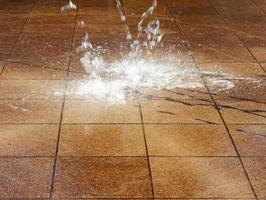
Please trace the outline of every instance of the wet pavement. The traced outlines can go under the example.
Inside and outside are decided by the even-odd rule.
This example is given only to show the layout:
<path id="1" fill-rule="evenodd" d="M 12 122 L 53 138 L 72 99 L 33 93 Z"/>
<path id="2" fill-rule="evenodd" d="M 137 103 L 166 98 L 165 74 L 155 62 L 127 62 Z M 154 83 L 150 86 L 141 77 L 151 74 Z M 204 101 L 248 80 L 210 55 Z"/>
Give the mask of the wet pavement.
<path id="1" fill-rule="evenodd" d="M 98 43 L 103 46 L 108 45 L 108 50 L 104 55 L 106 60 L 119 59 L 119 53 L 128 51 L 125 29 L 117 10 L 115 0 L 76 0 L 77 9 L 61 13 L 61 6 L 69 2 L 65 0 L 0 0 L 0 199 L 106 199 L 110 198 L 147 199 L 266 199 L 266 18 L 266 0 L 158 0 L 158 5 L 151 19 L 160 19 L 164 33 L 164 45 L 153 52 L 154 62 L 161 63 L 171 60 L 179 70 L 180 65 L 198 72 L 198 76 L 188 77 L 182 76 L 182 86 L 172 89 L 140 88 L 136 95 L 121 103 L 95 100 L 89 95 L 73 93 L 87 74 L 80 62 L 80 55 L 75 53 L 75 48 L 79 46 L 85 32 L 89 32 L 92 43 Z M 129 26 L 136 35 L 136 27 L 141 15 L 151 4 L 152 0 L 122 0 Z M 200 88 L 184 88 L 184 82 L 188 84 L 192 81 L 201 84 Z M 80 19 L 87 25 L 83 28 L 79 27 Z"/>

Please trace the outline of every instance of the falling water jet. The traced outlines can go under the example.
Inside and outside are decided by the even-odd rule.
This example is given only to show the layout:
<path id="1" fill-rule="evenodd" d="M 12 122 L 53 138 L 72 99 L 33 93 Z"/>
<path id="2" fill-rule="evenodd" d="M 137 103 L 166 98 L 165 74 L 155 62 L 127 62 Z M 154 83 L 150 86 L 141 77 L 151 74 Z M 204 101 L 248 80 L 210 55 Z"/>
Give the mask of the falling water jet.
<path id="1" fill-rule="evenodd" d="M 61 7 L 61 12 L 63 12 L 68 10 L 75 9 L 73 10 L 77 9 L 77 7 L 71 0 L 69 0 L 69 3 Z"/>

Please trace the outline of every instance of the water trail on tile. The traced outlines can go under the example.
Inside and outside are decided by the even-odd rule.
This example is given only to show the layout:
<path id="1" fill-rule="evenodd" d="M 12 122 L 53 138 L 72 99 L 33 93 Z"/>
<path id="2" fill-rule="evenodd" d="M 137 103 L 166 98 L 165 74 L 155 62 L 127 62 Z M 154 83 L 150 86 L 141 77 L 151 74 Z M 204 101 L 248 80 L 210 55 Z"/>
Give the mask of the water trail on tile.
<path id="1" fill-rule="evenodd" d="M 143 24 L 152 14 L 156 8 L 158 0 L 154 0 L 151 6 L 143 13 L 137 26 L 137 35 L 134 39 L 128 25 L 126 16 L 120 0 L 116 0 L 117 7 L 119 12 L 121 21 L 125 25 L 126 38 L 129 45 L 130 51 L 126 53 L 121 53 L 120 59 L 105 59 L 104 55 L 107 54 L 107 50 L 101 46 L 93 44 L 87 32 L 77 50 L 83 53 L 80 60 L 88 75 L 86 79 L 79 81 L 77 86 L 70 90 L 71 95 L 88 96 L 100 100 L 116 102 L 124 102 L 128 99 L 135 98 L 138 92 L 143 88 L 169 89 L 168 90 L 179 88 L 186 89 L 195 89 L 205 87 L 200 78 L 201 75 L 196 68 L 191 65 L 181 64 L 181 60 L 175 57 L 168 57 L 163 61 L 158 62 L 153 54 L 156 49 L 162 44 L 164 33 L 162 32 L 159 19 L 147 22 L 145 27 Z M 235 76 L 231 79 L 227 74 L 208 72 L 205 71 L 204 73 L 216 78 L 211 80 L 214 86 L 219 85 L 220 90 L 227 90 L 234 87 L 234 80 L 243 78 Z M 77 24 L 81 27 L 87 26 L 83 21 Z M 220 79 L 216 79 L 219 75 Z"/>

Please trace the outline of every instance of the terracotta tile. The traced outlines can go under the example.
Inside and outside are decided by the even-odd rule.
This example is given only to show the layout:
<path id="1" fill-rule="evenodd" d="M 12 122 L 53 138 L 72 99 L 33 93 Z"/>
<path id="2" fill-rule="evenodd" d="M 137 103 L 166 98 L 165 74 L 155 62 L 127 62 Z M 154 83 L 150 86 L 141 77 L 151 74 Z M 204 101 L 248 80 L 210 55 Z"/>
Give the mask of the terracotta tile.
<path id="1" fill-rule="evenodd" d="M 53 193 L 53 198 L 148 198 L 152 197 L 147 160 L 146 158 L 128 157 L 119 158 L 111 157 L 85 157 L 75 158 L 59 158 L 57 167 L 57 171 L 55 181 L 55 187 Z"/>
<path id="2" fill-rule="evenodd" d="M 135 101 L 126 102 L 123 104 L 118 104 L 98 101 L 88 100 L 68 100 L 65 104 L 64 114 L 63 119 L 63 123 L 139 123 L 141 122 L 138 103 Z"/>
<path id="3" fill-rule="evenodd" d="M 50 188 L 52 173 L 52 164 L 53 158 L 0 158 L 0 172 L 1 178 L 0 182 L 1 186 L 0 197 L 3 198 L 49 198 L 49 193 Z"/>
<path id="4" fill-rule="evenodd" d="M 8 34 L 8 35 L 12 33 L 13 34 L 18 34 L 21 30 L 23 26 L 26 19 L 26 15 L 24 14 L 4 14 L 0 13 L 0 17 L 1 25 L 0 23 L 1 34 Z"/>
<path id="5" fill-rule="evenodd" d="M 39 1 L 35 1 L 34 5 L 31 12 L 31 15 L 50 14 L 76 14 L 76 10 L 69 10 L 65 12 L 61 13 L 61 7 L 64 5 L 68 4 L 69 1 L 67 0 L 37 0 Z M 76 0 L 72 0 L 73 3 L 77 5 L 78 5 Z"/>
<path id="6" fill-rule="evenodd" d="M 2 156 L 54 156 L 55 152 L 57 137 L 58 129 L 58 125 L 29 125 L 25 124 L 21 125 L 7 124 L 0 124 L 0 143 L 1 147 L 0 154 Z"/>
<path id="7" fill-rule="evenodd" d="M 262 101 L 248 100 L 241 100 L 243 101 L 235 100 L 220 100 L 216 101 L 223 117 L 226 123 L 231 124 L 265 124 L 266 122 L 266 113 L 265 115 L 266 107 L 266 103 Z"/>
<path id="8" fill-rule="evenodd" d="M 135 0 L 134 2 L 130 0 L 124 0 L 124 2 L 123 2 L 126 15 L 131 16 L 133 15 L 141 17 L 142 13 L 147 11 L 150 6 L 152 5 L 153 1 L 154 0 L 148 0 L 144 1 L 140 0 Z M 169 10 L 168 10 L 167 6 L 166 1 L 162 0 L 158 0 L 156 9 L 154 11 L 153 15 L 156 16 L 170 16 Z"/>
<path id="9" fill-rule="evenodd" d="M 176 125 L 171 124 L 167 125 L 145 125 L 145 133 L 146 135 L 149 153 L 150 156 L 235 156 L 236 154 L 225 129 L 223 126 L 211 125 Z"/>
<path id="10" fill-rule="evenodd" d="M 263 68 L 266 73 L 266 63 L 261 63 L 261 65 Z"/>
<path id="11" fill-rule="evenodd" d="M 33 0 L 16 0 L 12 1 L 6 0 L 2 0 L 1 3 L 0 7 L 0 11 L 1 13 L 16 14 L 28 14 L 33 4 Z"/>
<path id="12" fill-rule="evenodd" d="M 176 100 L 180 99 L 205 100 L 210 100 L 210 96 L 209 95 L 206 87 L 202 87 L 204 88 L 188 89 L 177 88 L 175 89 L 166 89 L 146 88 L 142 88 L 141 91 L 141 98 L 146 99 L 163 99 Z"/>
<path id="13" fill-rule="evenodd" d="M 79 3 L 79 8 L 78 13 L 83 14 L 91 14 L 108 15 L 117 15 L 118 13 L 115 1 L 103 0 L 100 1 L 96 0 L 87 1 L 85 0 L 80 0 Z"/>
<path id="14" fill-rule="evenodd" d="M 247 158 L 242 158 L 243 161 L 246 169 L 251 180 L 251 182 L 253 186 L 258 197 L 259 198 L 264 198 L 266 197 L 266 193 L 265 189 L 266 185 L 266 159 L 265 157 L 249 158 L 245 157 Z"/>
<path id="15" fill-rule="evenodd" d="M 0 78 L 1 80 L 2 72 L 2 71 L 4 67 L 5 63 L 4 63 L 0 61 Z"/>
<path id="16" fill-rule="evenodd" d="M 185 37 L 188 41 L 188 45 L 189 44 L 192 51 L 192 54 L 198 63 L 206 63 L 210 62 L 213 63 L 217 62 L 221 63 L 228 62 L 234 62 L 245 63 L 256 62 L 248 51 L 243 45 L 241 41 L 235 36 L 233 32 L 222 27 L 212 27 L 212 28 L 201 26 L 181 25 L 181 29 L 184 33 Z"/>
<path id="17" fill-rule="evenodd" d="M 244 64 L 238 63 L 228 63 L 218 64 L 213 63 L 209 64 L 199 64 L 199 67 L 204 77 L 207 86 L 215 99 L 243 99 L 262 100 L 266 98 L 265 95 L 266 88 L 265 81 L 265 73 L 258 64 L 254 63 L 248 63 Z"/>
<path id="18" fill-rule="evenodd" d="M 64 94 L 65 82 L 64 80 L 0 80 L 0 98 L 3 99 L 10 98 L 8 99 L 25 98 L 39 98 L 46 99 L 50 98 L 59 99 L 63 99 Z"/>
<path id="19" fill-rule="evenodd" d="M 198 64 L 198 66 L 203 74 L 208 76 L 210 73 L 210 77 L 212 74 L 216 75 L 225 74 L 225 75 L 227 79 L 241 78 L 258 77 L 262 76 L 260 77 L 266 76 L 266 74 L 265 73 L 257 63 L 200 63 L 202 64 Z"/>
<path id="20" fill-rule="evenodd" d="M 71 38 L 67 37 L 56 38 L 44 37 L 40 35 L 23 34 L 18 41 L 14 50 L 10 57 L 10 60 L 13 61 L 45 67 L 48 66 L 54 68 L 67 69 L 72 45 Z"/>
<path id="21" fill-rule="evenodd" d="M 44 36 L 48 35 L 51 37 L 59 37 L 63 35 L 64 35 L 65 38 L 67 36 L 71 38 L 73 34 L 75 22 L 75 15 L 68 15 L 64 14 L 66 15 L 30 15 L 23 29 L 23 33 L 29 33 L 33 34 L 44 35 Z"/>
<path id="22" fill-rule="evenodd" d="M 266 126 L 260 125 L 230 125 L 229 128 L 231 134 L 237 147 L 238 151 L 239 152 L 241 156 L 264 156 L 266 152 Z"/>
<path id="23" fill-rule="evenodd" d="M 203 100 L 202 101 L 196 100 L 147 100 L 141 102 L 142 108 L 143 117 L 145 123 L 206 123 L 210 124 L 215 123 L 221 123 L 220 117 L 217 111 L 214 107 L 214 105 Z"/>
<path id="24" fill-rule="evenodd" d="M 266 4 L 264 0 L 253 0 L 253 2 L 255 2 L 257 6 L 259 6 L 265 13 L 266 11 Z"/>
<path id="25" fill-rule="evenodd" d="M 0 34 L 0 59 L 7 59 L 9 56 L 15 44 L 16 39 L 17 41 L 18 35 L 16 34 Z"/>
<path id="26" fill-rule="evenodd" d="M 61 132 L 60 147 L 59 154 L 62 156 L 146 156 L 142 127 L 141 125 L 63 125 Z"/>
<path id="27" fill-rule="evenodd" d="M 155 195 L 158 198 L 254 198 L 253 194 L 250 187 L 238 158 L 190 158 L 172 158 L 158 158 L 151 158 L 151 164 Z"/>
<path id="28" fill-rule="evenodd" d="M 25 101 L 21 100 L 22 101 L 16 100 L 0 100 L 0 123 L 59 123 L 61 111 L 62 103 L 63 102 L 58 100 L 50 101 L 45 101 L 29 100 Z"/>
<path id="29" fill-rule="evenodd" d="M 47 67 L 39 67 L 30 65 L 15 63 L 8 63 L 5 65 L 5 69 L 1 75 L 1 79 L 6 80 L 61 80 L 65 79 L 67 72 L 63 70 L 55 69 Z"/>

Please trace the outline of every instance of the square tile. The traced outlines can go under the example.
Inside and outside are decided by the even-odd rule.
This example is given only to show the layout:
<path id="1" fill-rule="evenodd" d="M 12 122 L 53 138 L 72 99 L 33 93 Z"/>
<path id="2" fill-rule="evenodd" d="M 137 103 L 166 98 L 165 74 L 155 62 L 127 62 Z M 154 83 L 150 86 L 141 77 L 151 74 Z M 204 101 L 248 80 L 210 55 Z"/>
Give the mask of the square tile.
<path id="1" fill-rule="evenodd" d="M 230 125 L 229 127 L 228 125 L 231 134 L 238 150 L 239 154 L 242 156 L 264 156 L 266 152 L 266 126 L 260 125 Z"/>
<path id="2" fill-rule="evenodd" d="M 3 99 L 8 99 L 29 98 L 54 99 L 63 99 L 64 96 L 65 82 L 64 80 L 0 80 L 0 98 Z"/>
<path id="3" fill-rule="evenodd" d="M 155 193 L 155 197 L 160 198 L 254 198 L 253 194 L 247 179 L 238 158 L 209 158 L 183 158 L 174 158 L 159 157 L 155 158 L 151 158 L 151 164 L 153 181 Z"/>
<path id="4" fill-rule="evenodd" d="M 29 65 L 17 63 L 8 63 L 6 64 L 5 65 L 5 69 L 2 74 L 0 78 L 0 79 L 7 80 L 62 80 L 66 79 L 67 71 L 63 70 L 55 69 L 47 67 L 40 67 Z"/>
<path id="5" fill-rule="evenodd" d="M 52 168 L 53 158 L 0 158 L 0 174 L 1 178 L 0 183 L 1 184 L 0 197 L 5 199 L 6 198 L 49 198 L 50 187 L 52 174 Z"/>
<path id="6" fill-rule="evenodd" d="M 37 0 L 39 1 L 35 1 L 34 5 L 31 12 L 31 15 L 37 15 L 58 14 L 70 14 L 75 15 L 77 11 L 78 10 L 68 10 L 67 12 L 63 13 L 61 11 L 61 7 L 67 4 L 68 4 L 69 1 L 67 0 Z M 78 5 L 76 0 L 72 0 L 73 3 L 77 5 Z"/>
<path id="7" fill-rule="evenodd" d="M 54 198 L 152 198 L 151 188 L 151 184 L 149 176 L 148 166 L 146 158 L 131 157 L 125 157 L 121 158 L 115 157 L 82 157 L 68 158 L 59 158 L 57 165 L 57 170 L 55 180 L 55 185 L 53 193 Z"/>
<path id="8" fill-rule="evenodd" d="M 266 158 L 264 157 L 256 157 L 252 158 L 250 157 L 245 157 L 247 158 L 242 158 L 243 161 L 246 169 L 250 178 L 252 184 L 259 199 L 260 198 L 265 198 L 266 196 L 266 189 L 265 191 L 266 183 Z"/>
<path id="9" fill-rule="evenodd" d="M 48 101 L 40 100 L 0 100 L 0 123 L 59 123 L 61 113 L 62 101 L 56 100 L 46 100 Z"/>
<path id="10" fill-rule="evenodd" d="M 123 104 L 117 103 L 111 103 L 98 101 L 88 100 L 67 100 L 65 103 L 63 118 L 63 123 L 141 123 L 140 113 L 139 106 L 137 101 L 133 101 L 122 103 Z"/>
<path id="11" fill-rule="evenodd" d="M 24 14 L 11 14 L 13 15 L 4 14 L 0 13 L 0 19 L 1 23 L 0 26 L 1 30 L 1 34 L 19 34 L 20 30 L 21 30 L 26 19 L 26 15 Z"/>
<path id="12" fill-rule="evenodd" d="M 59 155 L 64 156 L 146 156 L 142 125 L 113 125 L 104 124 L 100 125 L 62 125 L 59 151 Z"/>
<path id="13" fill-rule="evenodd" d="M 218 62 L 222 63 L 229 62 L 246 63 L 255 62 L 254 58 L 253 58 L 249 52 L 244 46 L 242 42 L 235 36 L 233 32 L 229 30 L 222 27 L 213 27 L 210 29 L 209 27 L 201 26 L 185 25 L 181 25 L 181 30 L 184 34 L 185 39 L 188 40 L 192 53 L 195 59 L 199 63 L 213 63 Z"/>
<path id="14" fill-rule="evenodd" d="M 221 123 L 220 117 L 214 105 L 205 100 L 199 101 L 201 100 L 148 100 L 144 101 L 144 99 L 141 104 L 142 108 L 144 123 L 196 123 L 194 124 L 201 123 L 205 123 L 210 124 L 217 123 Z"/>
<path id="15" fill-rule="evenodd" d="M 22 34 L 17 42 L 13 52 L 9 58 L 9 60 L 16 62 L 20 62 L 44 67 L 48 66 L 51 68 L 64 69 L 68 68 L 70 54 L 72 45 L 72 41 L 71 37 L 67 37 L 55 38 L 47 36 L 36 35 L 28 34 Z M 41 46 L 43 48 L 38 48 Z"/>
<path id="16" fill-rule="evenodd" d="M 2 0 L 1 2 L 0 9 L 1 13 L 14 14 L 28 14 L 33 4 L 33 0 L 23 0 L 17 1 L 19 0 L 12 1 L 6 0 Z"/>
<path id="17" fill-rule="evenodd" d="M 237 100 L 218 100 L 217 103 L 222 115 L 224 119 L 227 124 L 265 124 L 266 122 L 266 103 L 262 101 L 244 100 L 241 101 Z"/>
<path id="18" fill-rule="evenodd" d="M 17 125 L 11 124 L 0 124 L 0 145 L 1 147 L 0 152 L 0 156 L 55 156 L 55 151 L 57 139 L 58 129 L 58 125 L 41 125 L 25 124 L 21 125 L 15 124 Z"/>
<path id="19" fill-rule="evenodd" d="M 100 1 L 96 0 L 89 0 L 91 1 L 84 0 L 80 0 L 79 3 L 79 8 L 78 13 L 83 14 L 92 14 L 109 15 L 117 15 L 118 13 L 118 12 L 115 1 L 103 0 Z"/>
<path id="20" fill-rule="evenodd" d="M 227 133 L 225 128 L 221 125 L 177 125 L 171 124 L 165 125 L 149 125 L 145 124 L 145 131 L 147 142 L 149 154 L 151 156 L 236 156 L 233 146 Z"/>

